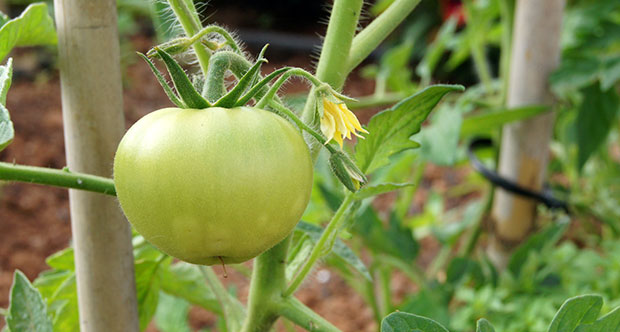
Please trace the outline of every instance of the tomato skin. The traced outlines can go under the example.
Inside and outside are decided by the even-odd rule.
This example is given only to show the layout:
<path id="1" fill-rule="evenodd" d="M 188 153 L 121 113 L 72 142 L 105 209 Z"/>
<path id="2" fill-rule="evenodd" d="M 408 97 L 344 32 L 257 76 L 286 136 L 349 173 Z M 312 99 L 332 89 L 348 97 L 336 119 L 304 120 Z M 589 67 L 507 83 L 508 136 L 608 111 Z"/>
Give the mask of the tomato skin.
<path id="1" fill-rule="evenodd" d="M 212 108 L 200 110 L 192 109 L 166 108 L 148 114 L 131 127 L 120 143 L 114 160 L 114 177 L 118 199 L 127 218 L 144 238 L 164 252 L 187 262 L 207 265 L 242 262 L 251 259 L 284 239 L 294 228 L 307 206 L 312 188 L 313 164 L 307 147 L 300 133 L 289 123 L 278 115 L 262 110 L 243 107 L 234 109 Z"/>

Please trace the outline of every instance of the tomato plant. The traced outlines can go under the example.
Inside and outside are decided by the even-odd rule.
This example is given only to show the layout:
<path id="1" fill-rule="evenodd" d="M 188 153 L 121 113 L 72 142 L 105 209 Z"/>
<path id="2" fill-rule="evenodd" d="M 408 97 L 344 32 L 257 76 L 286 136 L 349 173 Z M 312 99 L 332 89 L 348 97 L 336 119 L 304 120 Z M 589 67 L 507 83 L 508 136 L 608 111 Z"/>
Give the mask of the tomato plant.
<path id="1" fill-rule="evenodd" d="M 200 110 L 192 109 L 167 108 L 150 113 L 132 126 L 120 143 L 114 162 L 114 179 L 121 207 L 134 227 L 150 242 L 168 254 L 188 262 L 202 264 L 238 263 L 252 258 L 284 239 L 292 230 L 301 216 L 308 202 L 312 185 L 312 164 L 307 146 L 299 132 L 283 118 L 265 110 L 244 107 L 228 109 L 214 107 Z"/>

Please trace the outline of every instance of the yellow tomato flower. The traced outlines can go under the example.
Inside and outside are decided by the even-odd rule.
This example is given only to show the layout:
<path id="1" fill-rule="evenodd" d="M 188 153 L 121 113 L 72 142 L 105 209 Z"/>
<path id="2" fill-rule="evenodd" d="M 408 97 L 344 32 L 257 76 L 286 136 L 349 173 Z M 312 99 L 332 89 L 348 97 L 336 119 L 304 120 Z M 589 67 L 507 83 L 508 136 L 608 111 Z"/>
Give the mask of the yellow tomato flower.
<path id="1" fill-rule="evenodd" d="M 368 134 L 368 131 L 362 128 L 361 124 L 353 113 L 349 110 L 344 102 L 334 97 L 331 98 L 323 98 L 323 115 L 320 122 L 321 131 L 325 134 L 328 143 L 333 139 L 342 147 L 344 138 L 351 139 L 351 134 L 363 139 L 364 137 L 357 133 L 357 131 Z"/>

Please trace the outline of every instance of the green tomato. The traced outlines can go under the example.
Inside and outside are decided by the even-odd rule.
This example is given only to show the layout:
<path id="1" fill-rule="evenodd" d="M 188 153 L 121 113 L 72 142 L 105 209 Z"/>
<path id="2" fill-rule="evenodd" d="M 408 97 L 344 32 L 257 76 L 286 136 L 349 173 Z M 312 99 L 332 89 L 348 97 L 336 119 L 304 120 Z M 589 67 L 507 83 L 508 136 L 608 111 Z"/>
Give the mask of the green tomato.
<path id="1" fill-rule="evenodd" d="M 129 221 L 142 236 L 165 253 L 191 263 L 210 265 L 224 263 L 238 263 L 251 259 L 284 239 L 294 228 L 308 204 L 312 187 L 313 167 L 308 148 L 299 132 L 282 117 L 264 110 L 243 107 L 234 109 L 212 108 L 202 110 L 171 108 L 162 109 L 146 115 L 130 128 L 120 143 L 114 161 L 114 180 L 120 204 Z"/>

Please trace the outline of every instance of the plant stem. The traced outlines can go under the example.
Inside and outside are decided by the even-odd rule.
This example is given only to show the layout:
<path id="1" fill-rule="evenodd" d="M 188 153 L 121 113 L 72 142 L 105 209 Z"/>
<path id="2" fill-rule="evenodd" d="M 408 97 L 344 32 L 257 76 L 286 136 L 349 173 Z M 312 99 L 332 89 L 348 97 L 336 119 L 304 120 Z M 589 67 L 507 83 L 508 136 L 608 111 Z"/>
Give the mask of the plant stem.
<path id="1" fill-rule="evenodd" d="M 328 241 L 333 237 L 338 230 L 344 216 L 353 202 L 353 193 L 349 192 L 331 220 L 312 250 L 308 259 L 302 268 L 292 281 L 290 285 L 284 293 L 284 296 L 290 296 L 294 293 L 304 280 L 317 260 L 324 254 L 324 247 Z"/>
<path id="2" fill-rule="evenodd" d="M 200 266 L 200 270 L 220 303 L 228 331 L 237 331 L 239 330 L 244 319 L 245 314 L 240 303 L 233 299 L 210 266 Z"/>
<path id="3" fill-rule="evenodd" d="M 275 83 L 271 86 L 266 94 L 257 102 L 256 107 L 259 108 L 264 108 L 268 104 L 270 100 L 273 100 L 277 92 L 288 79 L 293 76 L 297 76 L 305 78 L 311 82 L 315 87 L 319 86 L 323 83 L 310 73 L 300 68 L 292 68 L 281 75 Z"/>
<path id="4" fill-rule="evenodd" d="M 318 64 L 317 65 L 316 76 L 319 80 L 328 84 L 336 90 L 340 90 L 347 76 L 348 72 L 346 68 L 352 42 L 358 22 L 359 17 L 363 4 L 363 0 L 335 0 Z M 315 107 L 314 98 L 308 98 L 301 117 L 303 121 L 311 127 L 315 129 L 319 129 L 319 119 L 315 117 Z M 318 154 L 321 149 L 322 145 L 317 143 L 312 137 L 305 136 L 306 141 L 310 149 L 311 156 L 314 161 L 318 158 Z M 309 96 L 314 96 L 314 88 L 310 91 Z"/>
<path id="5" fill-rule="evenodd" d="M 336 90 L 340 90 L 349 72 L 347 69 L 347 63 L 353 38 L 355 34 L 361 10 L 363 4 L 363 0 L 335 0 L 318 64 L 317 66 L 316 75 L 320 80 L 330 85 Z"/>
<path id="6" fill-rule="evenodd" d="M 276 307 L 278 313 L 289 320 L 309 331 L 326 332 L 341 332 L 341 330 L 336 327 L 306 306 L 294 297 L 289 297 L 278 303 Z"/>
<path id="7" fill-rule="evenodd" d="M 350 72 L 356 67 L 400 24 L 413 10 L 420 2 L 420 0 L 396 0 L 381 14 L 375 19 L 353 39 L 348 60 L 346 66 L 347 72 Z"/>
<path id="8" fill-rule="evenodd" d="M 0 162 L 0 180 L 26 182 L 68 188 L 78 189 L 106 194 L 107 195 L 115 196 L 116 194 L 113 180 L 108 178 L 87 174 L 74 172 L 70 171 L 66 168 L 61 170 L 48 168 L 22 165 Z"/>
<path id="9" fill-rule="evenodd" d="M 272 248 L 260 255 L 255 259 L 252 276 L 248 304 L 248 314 L 240 332 L 264 332 L 269 331 L 279 315 L 278 311 L 278 307 L 283 300 L 282 293 L 286 285 L 286 278 L 285 274 L 287 251 L 293 235 L 289 235 L 288 237 Z"/>
<path id="10" fill-rule="evenodd" d="M 392 310 L 392 305 L 390 285 L 391 268 L 384 266 L 379 266 L 377 273 L 380 288 L 381 304 L 381 316 L 386 317 Z"/>
<path id="11" fill-rule="evenodd" d="M 185 32 L 188 37 L 192 37 L 201 30 L 202 26 L 198 18 L 198 15 L 192 1 L 191 3 L 191 9 L 186 0 L 168 0 L 169 3 Z M 193 46 L 195 52 L 203 74 L 206 75 L 208 70 L 211 53 L 205 46 L 200 43 L 195 43 Z"/>

